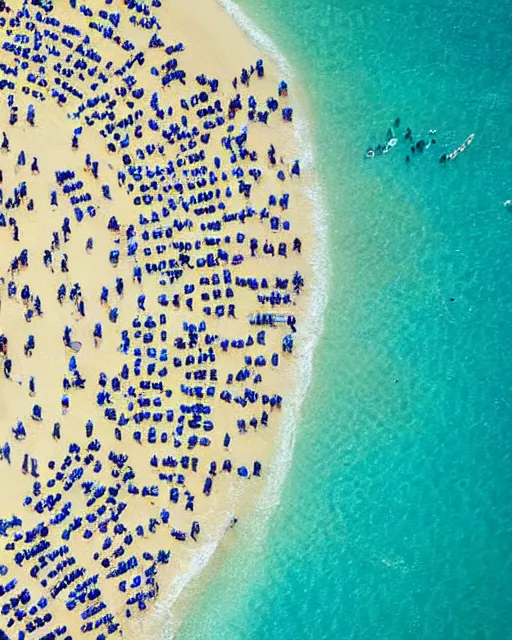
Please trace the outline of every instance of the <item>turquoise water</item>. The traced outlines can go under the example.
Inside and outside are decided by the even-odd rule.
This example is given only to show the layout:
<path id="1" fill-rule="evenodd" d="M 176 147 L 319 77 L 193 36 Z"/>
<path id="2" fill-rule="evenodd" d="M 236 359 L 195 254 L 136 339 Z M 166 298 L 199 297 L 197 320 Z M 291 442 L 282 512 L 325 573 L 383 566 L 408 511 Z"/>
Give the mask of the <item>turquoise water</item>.
<path id="1" fill-rule="evenodd" d="M 512 216 L 502 205 L 512 194 L 512 23 L 509 4 L 453 0 L 410 3 L 400 0 L 364 2 L 305 0 L 245 0 L 239 5 L 274 39 L 297 72 L 309 94 L 319 171 L 329 205 L 329 241 L 333 273 L 324 332 L 315 359 L 314 379 L 298 429 L 293 464 L 284 484 L 281 503 L 272 517 L 264 538 L 256 543 L 243 527 L 234 533 L 236 549 L 214 566 L 214 575 L 177 636 L 179 640 L 321 638 L 399 640 L 403 638 L 501 640 L 512 637 L 512 365 Z M 367 146 L 385 141 L 387 129 L 397 116 L 416 133 L 437 129 L 437 143 L 407 165 L 403 147 L 370 162 L 363 159 Z M 460 144 L 473 131 L 476 135 L 472 148 L 447 166 L 439 166 L 438 156 Z"/>

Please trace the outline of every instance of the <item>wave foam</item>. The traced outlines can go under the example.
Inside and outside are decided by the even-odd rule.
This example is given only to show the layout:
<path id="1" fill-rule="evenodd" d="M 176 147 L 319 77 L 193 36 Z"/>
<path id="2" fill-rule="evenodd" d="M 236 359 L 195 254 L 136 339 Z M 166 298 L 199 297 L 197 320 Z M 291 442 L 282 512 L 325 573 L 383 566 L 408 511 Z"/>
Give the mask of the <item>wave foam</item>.
<path id="1" fill-rule="evenodd" d="M 299 369 L 295 393 L 285 405 L 281 427 L 281 437 L 270 472 L 266 477 L 266 483 L 255 509 L 258 517 L 254 519 L 252 532 L 255 540 L 263 541 L 269 517 L 280 502 L 282 486 L 291 465 L 296 437 L 296 426 L 301 416 L 302 405 L 312 380 L 313 360 L 314 352 L 323 331 L 323 318 L 328 298 L 328 286 L 330 266 L 328 255 L 327 229 L 328 213 L 324 205 L 324 199 L 321 186 L 317 181 L 313 186 L 306 188 L 305 193 L 311 202 L 311 208 L 315 212 L 314 223 L 315 244 L 311 261 L 313 273 L 313 291 L 309 293 L 309 301 L 307 315 L 304 323 L 309 330 L 300 329 Z M 293 70 L 272 39 L 258 28 L 232 0 L 217 0 L 224 10 L 234 19 L 255 45 L 270 56 L 283 76 L 288 80 L 295 77 Z M 189 572 L 175 581 L 172 597 L 165 604 L 169 616 L 170 605 L 174 604 L 189 582 L 205 568 L 218 546 L 224 534 L 221 534 L 203 550 L 199 557 L 195 559 Z M 313 168 L 315 155 L 308 123 L 306 119 L 301 113 L 300 105 L 293 104 L 295 108 L 294 129 L 295 137 L 300 151 L 302 168 Z M 172 629 L 172 617 L 167 631 L 172 639 L 176 630 Z"/>
<path id="2" fill-rule="evenodd" d="M 157 618 L 165 619 L 162 632 L 165 639 L 173 640 L 176 631 L 172 611 L 173 606 L 181 595 L 189 583 L 204 570 L 213 556 L 221 541 L 225 534 L 225 530 L 216 535 L 211 541 L 203 546 L 199 552 L 195 552 L 188 571 L 182 575 L 178 575 L 168 588 L 166 589 L 167 593 L 165 597 L 157 602 L 153 616 Z M 145 637 L 143 633 L 141 637 Z"/>
<path id="3" fill-rule="evenodd" d="M 298 382 L 295 393 L 285 405 L 282 427 L 282 434 L 276 455 L 279 465 L 274 465 L 271 473 L 267 475 L 267 485 L 262 492 L 262 497 L 256 509 L 259 517 L 257 518 L 259 533 L 262 534 L 270 515 L 280 501 L 281 488 L 292 461 L 296 427 L 301 414 L 302 404 L 311 383 L 314 351 L 323 331 L 323 318 L 328 299 L 327 290 L 330 269 L 328 256 L 327 229 L 328 214 L 324 204 L 324 198 L 320 184 L 316 181 L 314 185 L 304 190 L 315 212 L 314 223 L 315 244 L 311 262 L 313 273 L 313 291 L 309 295 L 309 308 L 304 323 L 308 330 L 301 330 Z M 216 0 L 233 19 L 234 19 L 255 45 L 270 56 L 283 76 L 288 80 L 295 77 L 292 67 L 271 38 L 257 27 L 253 21 L 231 0 Z M 301 153 L 301 164 L 303 168 L 313 168 L 315 155 L 308 122 L 301 112 L 300 104 L 295 106 L 294 130 L 297 143 Z"/>

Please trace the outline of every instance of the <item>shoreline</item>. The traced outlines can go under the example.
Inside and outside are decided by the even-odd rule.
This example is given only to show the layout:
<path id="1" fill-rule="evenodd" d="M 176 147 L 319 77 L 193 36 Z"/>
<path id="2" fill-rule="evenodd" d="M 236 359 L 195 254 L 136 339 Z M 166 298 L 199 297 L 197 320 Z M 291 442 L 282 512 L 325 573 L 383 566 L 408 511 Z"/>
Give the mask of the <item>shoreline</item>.
<path id="1" fill-rule="evenodd" d="M 248 516 L 252 521 L 250 545 L 258 538 L 257 545 L 263 541 L 269 518 L 279 505 L 282 487 L 293 461 L 297 425 L 300 421 L 303 404 L 312 381 L 314 353 L 324 330 L 324 315 L 327 304 L 331 265 L 327 251 L 328 211 L 325 205 L 325 197 L 317 175 L 308 175 L 312 183 L 304 186 L 303 190 L 313 211 L 313 227 L 316 234 L 316 257 L 310 252 L 309 265 L 313 274 L 316 296 L 309 289 L 303 294 L 307 301 L 306 318 L 301 320 L 308 326 L 315 325 L 320 328 L 308 336 L 302 336 L 299 371 L 295 378 L 299 383 L 293 397 L 288 399 L 279 424 L 280 433 L 271 460 L 272 470 L 264 477 L 265 486 L 258 489 L 250 499 L 250 504 L 240 508 L 237 514 L 242 518 Z M 270 59 L 285 80 L 291 83 L 292 94 L 301 96 L 293 101 L 295 116 L 293 125 L 297 154 L 303 167 L 313 171 L 316 155 L 308 118 L 302 111 L 306 111 L 306 95 L 301 84 L 289 63 L 269 35 L 257 26 L 233 0 L 213 0 L 244 33 L 252 45 L 268 56 L 266 63 Z M 178 634 L 186 616 L 195 605 L 189 601 L 195 595 L 189 591 L 198 591 L 201 597 L 208 589 L 210 583 L 216 577 L 207 575 L 211 564 L 217 565 L 222 562 L 218 555 L 222 554 L 225 561 L 230 552 L 229 528 L 214 541 L 212 548 L 181 582 L 179 591 L 172 601 L 171 607 L 179 608 L 177 612 L 163 612 L 168 618 L 166 627 L 162 632 L 162 640 L 170 640 Z"/>
<path id="2" fill-rule="evenodd" d="M 124 629 L 129 636 L 143 625 L 145 631 L 152 625 L 157 625 L 168 612 L 170 594 L 173 607 L 187 591 L 191 567 L 194 576 L 199 576 L 218 546 L 230 542 L 225 533 L 233 514 L 243 517 L 248 509 L 259 521 L 258 531 L 253 527 L 254 536 L 265 529 L 268 517 L 279 502 L 281 486 L 291 462 L 295 437 L 295 430 L 305 393 L 311 381 L 311 366 L 314 348 L 321 332 L 321 324 L 311 328 L 315 318 L 321 323 L 326 302 L 326 252 L 318 242 L 327 238 L 324 227 L 318 234 L 317 221 L 310 213 L 318 205 L 319 189 L 315 185 L 310 167 L 305 169 L 300 181 L 288 179 L 287 185 L 292 197 L 293 229 L 304 239 L 303 256 L 297 257 L 291 251 L 284 265 L 290 274 L 299 267 L 306 280 L 306 289 L 290 309 L 299 319 L 297 348 L 292 358 L 282 357 L 279 369 L 266 369 L 263 390 L 282 393 L 285 399 L 282 415 L 272 412 L 271 429 L 257 429 L 231 443 L 231 453 L 236 467 L 252 455 L 264 462 L 263 479 L 247 481 L 223 473 L 215 479 L 216 488 L 210 497 L 203 497 L 198 477 L 187 482 L 187 489 L 194 492 L 204 534 L 194 546 L 170 542 L 174 559 L 172 566 L 159 568 L 159 594 L 147 615 L 134 615 Z M 43 301 L 45 314 L 32 326 L 18 327 L 16 316 L 22 308 L 5 299 L 8 314 L 0 319 L 2 332 L 6 331 L 10 338 L 9 347 L 15 366 L 11 382 L 12 398 L 3 408 L 2 418 L 5 433 L 18 419 L 31 420 L 25 413 L 29 404 L 22 394 L 32 372 L 36 374 L 43 418 L 37 430 L 28 436 L 29 450 L 34 456 L 36 442 L 40 470 L 46 463 L 51 470 L 71 439 L 85 446 L 88 441 L 78 434 L 69 420 L 84 422 L 90 416 L 104 430 L 102 410 L 96 408 L 95 395 L 91 389 L 72 395 L 72 408 L 62 412 L 63 436 L 62 444 L 55 439 L 48 444 L 48 416 L 59 419 L 55 407 L 59 402 L 59 371 L 66 371 L 69 354 L 51 330 L 55 319 L 64 326 L 68 316 L 69 302 L 60 305 L 55 301 L 56 275 L 39 264 L 42 240 L 35 235 L 36 219 L 39 232 L 49 236 L 61 210 L 54 209 L 44 220 L 29 215 L 28 223 L 33 235 L 27 237 L 23 226 L 22 237 L 37 265 L 30 264 L 28 276 L 31 288 L 35 281 Z M 66 248 L 71 258 L 70 282 L 82 283 L 88 314 L 82 318 L 73 310 L 72 317 L 73 334 L 84 347 L 78 359 L 83 374 L 94 383 L 100 367 L 114 377 L 124 365 L 118 348 L 119 331 L 115 324 L 105 323 L 104 335 L 91 351 L 90 344 L 94 321 L 105 316 L 105 305 L 98 303 L 97 296 L 103 282 L 104 269 L 113 275 L 107 259 L 111 237 L 106 240 L 101 229 L 114 211 L 118 216 L 124 230 L 130 222 L 135 222 L 135 209 L 121 187 L 112 187 L 113 204 L 102 201 L 98 216 L 77 226 L 73 223 L 73 232 Z M 172 14 L 173 37 L 179 37 L 189 44 L 182 56 L 188 70 L 205 70 L 221 80 L 219 95 L 229 99 L 234 93 L 227 82 L 245 65 L 251 64 L 261 52 L 233 21 L 233 17 L 212 0 L 208 0 L 199 19 L 193 9 L 183 5 Z M 39 152 L 41 177 L 27 177 L 30 193 L 36 195 L 36 216 L 39 202 L 46 199 L 51 187 L 52 173 L 46 170 L 48 164 L 54 169 L 53 147 L 59 149 L 59 160 L 82 176 L 87 188 L 101 201 L 101 194 L 88 169 L 79 164 L 84 152 L 71 151 L 67 146 L 76 121 L 68 117 L 55 132 L 48 129 L 56 125 L 56 112 L 50 101 L 37 107 L 41 124 L 32 129 L 8 129 L 11 147 L 18 148 L 26 143 L 29 130 L 32 153 Z M 296 123 L 276 126 L 274 121 L 266 128 L 256 124 L 249 124 L 249 138 L 262 157 L 269 143 L 277 142 L 283 170 L 297 157 L 297 145 L 301 138 Z M 138 482 L 155 483 L 157 472 L 140 467 L 147 454 L 147 450 L 125 438 L 122 450 L 136 467 Z M 20 497 L 30 492 L 30 477 L 24 476 L 4 508 L 22 514 L 24 526 L 35 526 L 40 517 L 31 509 L 19 512 Z M 263 81 L 256 80 L 258 100 L 273 95 L 282 76 L 280 67 L 269 57 L 264 61 L 268 68 Z M 129 285 L 117 304 L 123 324 L 129 319 L 126 314 L 139 316 L 137 296 L 141 291 L 140 287 Z M 122 517 L 129 531 L 136 529 L 140 516 L 152 514 L 149 505 L 138 497 L 128 499 L 126 515 Z M 114 163 L 86 129 L 81 144 L 92 150 L 102 166 L 110 168 L 107 179 L 114 179 Z M 216 417 L 227 425 L 244 414 L 232 405 L 226 406 L 216 400 L 211 403 Z M 28 330 L 33 330 L 38 348 L 33 358 L 25 359 L 12 338 L 16 337 L 20 343 Z M 97 547 L 97 534 L 94 541 L 72 549 L 86 571 L 92 564 L 88 555 Z M 120 61 L 126 59 L 126 55 L 116 53 L 112 45 L 103 41 L 99 35 L 92 34 L 91 43 L 106 55 Z M 268 331 L 268 345 L 262 350 L 269 359 L 272 353 L 281 352 L 281 332 L 277 329 Z M 123 597 L 110 586 L 102 595 L 116 614 L 121 614 Z M 276 273 L 273 261 L 258 261 L 259 255 L 249 268 L 254 267 L 258 276 L 273 277 Z M 254 306 L 254 294 L 244 289 L 237 294 L 243 318 Z M 263 174 L 261 197 L 254 200 L 255 205 L 266 200 L 276 186 Z M 118 435 L 104 433 L 101 443 L 119 452 L 120 431 Z M 76 20 L 81 27 L 86 23 L 68 7 L 60 6 L 58 18 Z M 221 378 L 228 374 L 236 360 L 236 351 L 218 365 Z M 190 527 L 191 518 L 176 511 L 173 515 L 173 525 L 180 529 Z M 166 94 L 182 118 L 186 113 L 178 104 L 179 96 L 174 85 Z M 116 275 L 130 282 L 130 261 L 120 261 Z M 214 322 L 212 327 L 229 339 L 236 337 L 227 328 L 229 324 Z M 93 256 L 83 251 L 88 230 L 94 238 Z M 141 554 L 149 540 L 146 533 L 131 549 Z M 137 46 L 143 47 L 145 35 L 131 30 L 130 34 Z M 262 244 L 267 232 L 251 223 L 253 232 Z M 147 301 L 144 316 L 161 311 L 155 303 Z M 218 456 L 226 456 L 219 441 L 213 441 L 211 449 Z M 174 326 L 185 318 L 190 322 L 190 315 L 179 311 L 173 317 Z M 147 294 L 161 292 L 154 282 L 141 289 Z M 108 485 L 108 464 L 96 479 Z M 243 277 L 253 276 L 245 264 L 235 271 Z M 16 180 L 17 170 L 5 172 L 5 183 Z M 154 536 L 153 549 L 157 543 L 165 546 L 163 531 Z M 10 255 L 17 246 L 2 236 L 7 248 L 6 255 Z M 140 81 L 155 85 L 148 74 L 140 71 Z M 56 610 L 72 622 L 59 601 L 54 604 Z M 269 237 L 280 240 L 287 237 L 283 231 Z M 10 571 L 18 571 L 8 558 L 4 560 Z M 239 56 L 236 61 L 232 59 L 230 47 L 235 48 Z M 126 401 L 114 402 L 119 411 L 125 408 Z M 164 9 L 164 19 L 170 20 L 171 9 Z M 26 109 L 25 98 L 20 98 L 21 112 Z M 290 144 L 289 126 L 294 128 L 294 137 Z M 58 544 L 58 538 L 51 533 L 52 544 Z M 156 53 L 148 52 L 149 58 L 156 61 Z M 183 237 L 193 238 L 191 232 L 184 231 Z M 148 100 L 144 98 L 140 104 L 146 108 Z M 19 458 L 20 445 L 16 445 L 16 457 Z M 200 470 L 205 471 L 203 461 L 199 460 Z M 70 113 L 75 110 L 66 107 L 63 111 Z M 97 532 L 83 531 L 91 537 Z M 228 42 L 224 41 L 225 33 L 229 33 Z M 291 371 L 297 367 L 297 356 L 300 363 L 297 371 Z M 316 251 L 319 260 L 312 260 Z M 20 383 L 13 387 L 13 379 Z M 241 196 L 233 199 L 243 202 Z M 99 262 L 98 251 L 103 252 Z M 235 122 L 240 127 L 240 117 Z"/>

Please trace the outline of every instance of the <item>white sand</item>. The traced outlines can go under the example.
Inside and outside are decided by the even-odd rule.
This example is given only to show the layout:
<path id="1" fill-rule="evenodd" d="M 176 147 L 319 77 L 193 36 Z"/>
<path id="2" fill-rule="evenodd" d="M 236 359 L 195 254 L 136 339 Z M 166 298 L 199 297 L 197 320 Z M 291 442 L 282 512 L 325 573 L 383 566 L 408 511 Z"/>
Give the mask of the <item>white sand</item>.
<path id="1" fill-rule="evenodd" d="M 306 310 L 306 293 L 298 296 L 291 292 L 292 305 L 259 305 L 257 293 L 271 294 L 276 276 L 290 279 L 298 269 L 309 283 L 308 255 L 312 246 L 312 212 L 302 190 L 309 176 L 290 179 L 289 169 L 296 158 L 291 124 L 282 122 L 280 111 L 289 99 L 283 99 L 267 125 L 247 122 L 247 97 L 254 94 L 261 109 L 267 97 L 277 95 L 278 73 L 266 59 L 264 80 L 253 76 L 249 87 L 232 88 L 231 79 L 263 56 L 213 0 L 174 2 L 154 11 L 163 28 L 159 32 L 133 27 L 128 21 L 129 11 L 118 1 L 104 7 L 110 12 L 122 11 L 119 33 L 147 54 L 143 68 L 136 64 L 131 71 L 146 94 L 131 111 L 124 100 L 117 97 L 116 120 L 143 108 L 143 122 L 154 116 L 148 104 L 153 91 L 158 91 L 162 109 L 172 105 L 174 113 L 165 126 L 187 115 L 190 126 L 202 124 L 194 109 L 182 110 L 179 99 L 202 90 L 194 79 L 199 72 L 219 79 L 220 87 L 207 104 L 220 100 L 227 116 L 227 104 L 237 91 L 243 95 L 244 109 L 233 120 L 236 135 L 248 124 L 247 148 L 257 150 L 259 162 L 239 161 L 246 171 L 244 181 L 254 183 L 246 172 L 252 165 L 264 171 L 249 200 L 240 195 L 227 152 L 219 143 L 228 123 L 212 131 L 205 164 L 212 168 L 214 155 L 219 155 L 228 174 L 234 196 L 224 200 L 230 213 L 251 205 L 259 212 L 268 202 L 268 194 L 290 193 L 290 208 L 285 212 L 274 206 L 272 214 L 291 221 L 291 232 L 271 231 L 268 220 L 253 219 L 224 224 L 222 232 L 200 232 L 199 223 L 222 219 L 218 212 L 197 217 L 189 211 L 194 227 L 165 239 L 142 242 L 141 232 L 160 225 L 138 225 L 139 212 L 150 216 L 159 203 L 136 208 L 132 195 L 116 182 L 122 154 L 128 152 L 137 164 L 134 149 L 150 142 L 166 144 L 164 156 L 157 152 L 141 164 L 176 162 L 179 142 L 171 146 L 145 125 L 140 141 L 132 136 L 129 149 L 110 154 L 98 132 L 108 121 L 90 126 L 68 117 L 82 101 L 71 96 L 61 108 L 50 95 L 56 58 L 51 56 L 44 67 L 48 85 L 45 103 L 22 94 L 25 75 L 41 66 L 31 62 L 29 70 L 20 71 L 14 95 L 20 121 L 10 127 L 6 89 L 0 95 L 0 129 L 9 137 L 10 151 L 0 153 L 3 197 L 0 212 L 17 218 L 19 242 L 12 240 L 12 227 L 0 228 L 0 274 L 6 279 L 0 293 L 0 333 L 8 337 L 8 356 L 12 361 L 11 379 L 0 376 L 0 444 L 11 443 L 11 464 L 0 460 L 0 474 L 4 486 L 2 519 L 17 515 L 24 524 L 9 531 L 4 543 L 12 543 L 15 532 L 22 533 L 51 518 L 69 501 L 72 513 L 62 524 L 49 526 L 50 550 L 66 543 L 76 563 L 52 579 L 47 576 L 52 567 L 41 568 L 36 580 L 29 575 L 36 559 L 15 566 L 13 550 L 2 550 L 0 562 L 9 568 L 0 585 L 17 578 L 15 590 L 0 599 L 0 605 L 27 586 L 33 596 L 25 610 L 44 595 L 49 606 L 9 629 L 25 629 L 28 621 L 49 611 L 54 618 L 32 637 L 41 637 L 61 625 L 78 638 L 85 608 L 103 601 L 107 607 L 86 620 L 94 622 L 109 613 L 125 638 L 148 636 L 151 613 L 199 554 L 228 528 L 231 519 L 258 489 L 261 479 L 237 477 L 236 469 L 244 464 L 252 475 L 254 460 L 260 460 L 264 475 L 279 436 L 280 410 L 261 406 L 261 395 L 279 393 L 286 400 L 294 384 L 297 354 L 283 355 L 281 345 L 287 327 L 266 328 L 266 344 L 221 352 L 219 341 L 253 337 L 263 327 L 250 327 L 247 314 L 258 312 L 290 313 L 298 317 L 295 353 L 300 350 L 300 320 Z M 133 337 L 132 318 L 158 317 L 165 312 L 168 325 L 154 329 L 155 341 L 149 346 L 168 349 L 168 368 L 163 387 L 173 391 L 171 399 L 155 391 L 145 392 L 148 397 L 162 396 L 163 410 L 174 408 L 174 422 L 154 425 L 170 434 L 168 443 L 147 445 L 148 420 L 137 427 L 128 408 L 127 387 L 149 377 L 144 373 L 149 358 L 143 357 L 141 378 L 133 376 L 133 347 L 147 347 Z M 159 244 L 231 235 L 231 245 L 221 245 L 232 257 L 236 252 L 246 256 L 242 265 L 187 270 L 177 282 L 162 288 L 156 275 L 143 275 L 142 285 L 132 282 L 133 258 L 126 256 L 126 229 L 131 223 L 136 227 L 139 264 L 144 267 L 143 245 L 154 249 Z M 208 334 L 216 334 L 216 362 L 187 369 L 217 369 L 216 399 L 186 398 L 179 385 L 211 384 L 184 380 L 185 367 L 174 369 L 172 359 L 198 350 L 181 351 L 172 346 L 185 321 L 198 323 L 206 319 Z M 62 1 L 51 15 L 82 30 L 105 61 L 113 60 L 106 89 L 114 97 L 114 88 L 123 84 L 112 72 L 130 57 L 123 49 L 86 26 L 91 21 Z M 102 449 L 93 456 L 103 464 L 98 474 L 87 464 L 83 477 L 66 492 L 58 480 L 54 488 L 45 487 L 65 459 L 71 442 L 81 446 L 80 457 L 63 474 L 83 465 L 88 443 L 84 425 L 90 418 Z M 105 419 L 96 399 L 99 372 L 105 372 L 110 382 L 126 362 L 130 369 L 130 381 L 121 380 L 121 392 L 111 394 L 115 410 L 131 418 L 118 442 L 113 434 L 116 423 Z M 147 49 L 151 34 L 156 33 L 168 44 L 185 43 L 185 52 L 174 54 L 187 74 L 186 87 L 176 81 L 164 90 L 150 70 L 169 58 L 162 49 Z M 93 200 L 87 204 L 94 204 L 98 214 L 77 224 L 71 205 L 55 182 L 55 170 L 73 170 Z M 181 448 L 174 449 L 172 432 L 176 428 L 180 404 L 210 403 L 214 431 L 184 429 Z M 69 390 L 70 409 L 64 416 L 61 408 L 62 384 L 73 352 L 62 343 L 64 326 L 72 327 L 72 339 L 83 343 L 76 359 L 86 388 Z M 116 499 L 128 505 L 119 517 L 127 532 L 114 536 L 112 521 L 106 534 L 96 530 L 113 506 L 104 502 L 116 482 L 122 483 Z M 253 385 L 254 367 L 249 381 L 226 385 L 227 375 L 244 367 L 244 355 L 265 355 L 268 366 L 259 368 L 263 382 Z M 76 585 L 98 572 L 101 596 L 67 611 L 66 602 Z M 160 473 L 184 473 L 186 489 L 195 496 L 194 511 L 186 511 L 182 488 L 179 505 L 169 502 L 169 488 L 178 485 L 157 479 Z M 53 231 L 60 231 L 64 215 L 71 219 L 71 238 L 53 253 L 53 273 L 42 262 L 43 251 L 50 248 Z M 150 466 L 151 456 L 198 457 L 197 471 Z M 43 315 L 26 322 L 20 292 L 25 283 L 41 299 Z M 37 459 L 42 491 L 27 508 L 23 506 L 24 497 L 32 493 L 34 478 L 21 470 L 24 455 Z M 63 282 L 68 289 L 79 282 L 87 314 L 82 318 L 69 298 L 59 305 L 55 294 Z M 159 485 L 159 497 L 131 496 L 121 478 L 128 466 L 134 470 L 136 487 Z M 258 402 L 244 407 L 218 399 L 223 389 L 242 394 L 246 386 L 259 392 Z M 91 525 L 84 521 L 65 543 L 61 534 L 74 518 L 85 515 L 105 503 L 108 511 Z M 144 572 L 154 561 L 141 558 L 144 551 L 156 556 L 159 549 L 171 550 L 170 564 L 157 564 L 156 580 L 146 586 Z M 199 285 L 200 276 L 221 275 L 222 300 L 201 302 L 201 293 L 217 287 Z M 48 592 L 69 570 L 84 567 L 87 573 L 53 599 Z M 106 485 L 108 491 L 89 509 L 81 484 L 87 480 Z M 236 319 L 203 315 L 202 306 L 236 303 Z M 138 558 L 139 567 L 116 579 L 106 579 L 107 572 L 131 555 Z M 270 289 L 257 291 L 234 286 L 235 276 L 267 278 Z M 27 184 L 28 198 L 14 211 L 6 209 L 6 202 L 22 179 Z M 143 611 L 125 601 L 139 591 L 154 590 L 157 583 L 159 591 Z M 63 499 L 50 511 L 36 512 L 33 507 L 39 499 L 61 491 Z M 10 262 L 25 247 L 29 253 L 29 266 L 13 276 L 8 273 Z M 109 451 L 129 456 L 119 479 L 112 478 Z M 211 438 L 210 446 L 187 451 L 186 438 L 194 433 Z M 201 492 L 212 460 L 218 463 L 210 497 Z M 181 308 L 159 306 L 157 296 L 180 293 Z M 150 518 L 159 519 L 163 507 L 171 512 L 169 524 L 160 524 L 154 533 L 147 532 Z M 234 298 L 225 299 L 222 268 L 231 268 Z M 99 162 L 99 180 L 84 170 L 86 152 Z M 135 540 L 118 560 L 112 554 L 129 531 Z M 118 237 L 122 257 L 117 268 L 109 265 L 109 253 Z M 186 308 L 183 285 L 195 284 L 193 313 Z M 118 352 L 123 328 L 131 333 L 130 355 Z M 20 419 L 26 427 L 27 437 L 16 442 L 11 429 Z M 84 126 L 78 151 L 70 149 L 74 127 Z M 23 354 L 28 334 L 34 334 L 36 347 L 31 358 Z M 25 119 L 28 103 L 36 107 L 36 125 L 32 128 Z M 103 338 L 96 348 L 92 335 L 95 322 L 102 322 Z M 272 142 L 276 149 L 277 167 L 271 168 L 265 153 Z M 84 92 L 83 102 L 95 93 L 73 77 L 68 81 Z M 107 223 L 112 214 L 120 221 L 121 233 L 108 232 Z M 197 543 L 188 537 L 193 520 L 202 524 Z M 274 242 L 276 257 L 264 256 L 262 248 L 266 240 Z M 30 418 L 33 404 L 41 405 L 43 420 L 38 423 Z M 126 288 L 122 299 L 115 293 L 115 279 L 122 276 Z M 218 247 L 190 251 L 191 263 Z M 18 295 L 8 298 L 6 285 L 12 278 L 18 286 Z M 120 310 L 117 324 L 108 321 L 108 310 L 115 305 Z M 110 288 L 109 305 L 99 303 L 102 285 Z M 258 238 L 257 256 L 251 259 L 248 238 Z M 188 534 L 183 543 L 170 536 L 171 527 Z M 277 256 L 278 242 L 287 242 L 288 258 Z M 16 167 L 16 159 L 23 148 L 27 156 L 27 166 Z M 219 472 L 226 457 L 233 462 L 232 474 Z M 302 254 L 292 252 L 293 237 L 302 238 Z M 68 255 L 69 273 L 60 272 L 61 253 Z M 0 61 L 13 66 L 15 56 L 2 50 Z M 270 413 L 268 428 L 258 424 L 263 408 Z M 51 190 L 58 189 L 59 207 L 49 206 Z M 246 435 L 237 435 L 237 419 L 247 421 Z M 33 176 L 29 167 L 34 156 L 38 158 L 40 173 Z M 55 421 L 61 423 L 61 440 L 51 438 Z M 145 314 L 137 308 L 137 296 L 146 294 Z M 28 377 L 35 377 L 36 395 L 29 397 Z M 280 367 L 270 367 L 271 353 L 279 353 Z M 145 444 L 134 442 L 133 431 L 142 430 Z M 114 539 L 110 550 L 101 551 L 107 534 Z M 102 197 L 102 184 L 109 184 L 112 200 Z M 232 434 L 229 451 L 223 450 L 224 433 Z M 165 345 L 157 338 L 162 327 L 169 334 Z M 136 574 L 142 576 L 142 586 L 129 588 Z M 246 234 L 244 245 L 236 245 L 237 231 Z M 287 174 L 283 184 L 275 176 L 279 167 Z M 34 546 L 17 540 L 16 552 Z M 95 239 L 90 254 L 84 248 L 88 237 Z M 134 534 L 137 524 L 144 524 L 144 537 Z M 0 628 L 5 628 L 12 612 L 0 618 Z M 122 578 L 129 583 L 125 594 L 118 589 Z M 87 637 L 108 632 L 104 624 Z M 109 557 L 111 569 L 102 568 L 100 560 Z M 24 20 L 11 34 L 25 33 Z M 256 429 L 247 424 L 253 416 L 259 418 Z M 82 538 L 87 527 L 94 532 L 90 540 Z M 26 203 L 32 197 L 35 210 L 27 212 Z M 170 250 L 162 256 L 178 258 L 179 252 Z M 37 25 L 59 34 L 61 28 Z M 160 224 L 172 224 L 174 212 Z M 11 3 L 12 15 L 21 3 Z M 201 336 L 199 346 L 208 350 Z M 54 472 L 47 468 L 55 460 Z"/>

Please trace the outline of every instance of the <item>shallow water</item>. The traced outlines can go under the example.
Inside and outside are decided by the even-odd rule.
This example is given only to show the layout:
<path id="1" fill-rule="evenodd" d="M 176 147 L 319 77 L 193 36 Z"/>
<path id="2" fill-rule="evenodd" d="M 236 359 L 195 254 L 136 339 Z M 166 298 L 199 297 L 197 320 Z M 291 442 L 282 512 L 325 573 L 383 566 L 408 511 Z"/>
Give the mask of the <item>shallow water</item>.
<path id="1" fill-rule="evenodd" d="M 512 218 L 502 203 L 512 196 L 512 21 L 507 3 L 479 4 L 467 0 L 420 3 L 392 0 L 388 3 L 306 0 L 245 0 L 239 4 L 276 41 L 300 77 L 309 95 L 320 175 L 330 203 L 330 254 L 334 267 L 324 333 L 316 356 L 314 380 L 298 429 L 293 464 L 265 538 L 255 541 L 244 528 L 237 535 L 235 550 L 222 560 L 177 637 L 181 640 L 240 638 L 419 638 L 498 640 L 508 637 L 512 624 L 512 526 L 511 403 L 512 301 L 511 276 Z M 397 117 L 417 135 L 435 128 L 437 144 L 405 164 L 406 147 L 401 143 L 386 156 L 364 161 L 366 147 L 386 140 L 386 130 Z M 475 143 L 453 162 L 441 167 L 437 158 L 460 144 L 473 131 Z"/>

